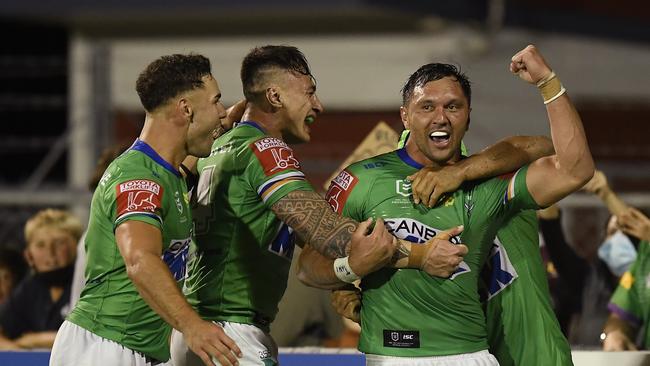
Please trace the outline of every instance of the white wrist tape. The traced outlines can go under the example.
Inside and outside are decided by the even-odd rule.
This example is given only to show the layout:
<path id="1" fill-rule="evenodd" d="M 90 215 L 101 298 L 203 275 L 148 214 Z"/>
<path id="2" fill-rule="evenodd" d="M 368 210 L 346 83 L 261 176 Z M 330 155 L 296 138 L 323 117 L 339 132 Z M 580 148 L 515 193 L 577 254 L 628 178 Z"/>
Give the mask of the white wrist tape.
<path id="1" fill-rule="evenodd" d="M 345 256 L 347 257 L 341 258 L 337 258 L 334 262 L 333 267 L 335 274 L 337 278 L 344 282 L 348 283 L 352 283 L 361 278 L 353 272 L 349 264 L 349 257 Z"/>

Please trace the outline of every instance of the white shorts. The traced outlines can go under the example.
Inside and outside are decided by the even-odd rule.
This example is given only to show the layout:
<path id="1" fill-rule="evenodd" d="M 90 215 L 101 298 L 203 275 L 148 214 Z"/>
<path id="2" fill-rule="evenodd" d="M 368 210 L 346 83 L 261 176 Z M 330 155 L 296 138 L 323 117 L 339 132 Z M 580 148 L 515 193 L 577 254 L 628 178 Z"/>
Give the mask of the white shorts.
<path id="1" fill-rule="evenodd" d="M 278 365 L 278 347 L 270 335 L 253 325 L 223 321 L 214 323 L 222 326 L 226 335 L 227 335 L 235 342 L 242 352 L 243 357 L 239 359 L 239 366 L 269 366 Z M 204 365 L 200 358 L 193 353 L 188 347 L 182 334 L 174 329 L 172 335 L 171 348 L 172 364 L 175 366 L 202 366 Z M 213 362 L 217 365 L 221 364 L 213 357 Z"/>
<path id="2" fill-rule="evenodd" d="M 500 366 L 495 357 L 486 350 L 477 352 L 464 354 L 445 356 L 421 357 L 400 357 L 366 354 L 366 365 L 369 366 Z"/>
<path id="3" fill-rule="evenodd" d="M 58 330 L 52 350 L 49 366 L 86 366 L 109 365 L 132 366 L 172 366 L 171 362 L 160 362 L 149 358 L 139 352 L 133 350 L 113 341 L 101 337 L 77 325 L 66 320 Z"/>

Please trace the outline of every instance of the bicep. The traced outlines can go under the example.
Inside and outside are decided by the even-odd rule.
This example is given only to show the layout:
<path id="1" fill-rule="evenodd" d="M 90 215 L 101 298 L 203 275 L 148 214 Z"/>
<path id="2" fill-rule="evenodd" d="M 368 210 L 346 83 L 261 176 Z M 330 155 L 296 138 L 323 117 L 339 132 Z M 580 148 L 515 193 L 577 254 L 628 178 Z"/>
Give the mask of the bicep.
<path id="1" fill-rule="evenodd" d="M 528 169 L 526 177 L 526 185 L 530 194 L 536 203 L 542 207 L 546 207 L 560 200 L 575 190 L 575 184 L 570 178 L 565 175 L 561 174 L 555 156 L 550 156 L 541 158 L 531 163 Z"/>
<path id="2" fill-rule="evenodd" d="M 115 230 L 115 234 L 117 245 L 127 265 L 134 264 L 140 255 L 145 254 L 152 254 L 158 256 L 162 255 L 162 236 L 159 228 L 146 222 L 134 220 L 129 220 L 120 224 Z"/>

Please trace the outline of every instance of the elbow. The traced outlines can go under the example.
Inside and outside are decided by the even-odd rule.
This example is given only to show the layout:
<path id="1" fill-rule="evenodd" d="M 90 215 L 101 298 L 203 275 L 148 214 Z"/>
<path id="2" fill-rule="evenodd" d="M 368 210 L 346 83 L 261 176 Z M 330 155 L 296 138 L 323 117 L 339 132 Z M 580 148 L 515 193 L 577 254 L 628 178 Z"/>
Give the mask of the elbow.
<path id="1" fill-rule="evenodd" d="M 317 287 L 316 284 L 304 270 L 299 269 L 297 273 L 297 277 L 300 282 L 307 286 L 312 287 Z"/>
<path id="2" fill-rule="evenodd" d="M 124 259 L 126 271 L 127 275 L 132 282 L 136 283 L 141 274 L 143 270 L 143 255 L 134 253 Z"/>
<path id="3" fill-rule="evenodd" d="M 583 163 L 579 168 L 573 169 L 573 176 L 575 183 L 576 189 L 582 188 L 586 184 L 591 180 L 594 175 L 595 171 L 595 165 L 590 155 Z"/>

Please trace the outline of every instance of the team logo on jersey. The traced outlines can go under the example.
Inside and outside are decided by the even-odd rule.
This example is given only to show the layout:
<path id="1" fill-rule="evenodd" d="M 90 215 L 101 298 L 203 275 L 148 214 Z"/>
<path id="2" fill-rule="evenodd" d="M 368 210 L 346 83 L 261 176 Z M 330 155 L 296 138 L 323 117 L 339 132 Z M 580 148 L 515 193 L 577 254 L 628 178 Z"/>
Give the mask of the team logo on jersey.
<path id="1" fill-rule="evenodd" d="M 354 187 L 358 182 L 358 178 L 346 170 L 342 170 L 332 181 L 326 195 L 326 199 L 334 211 L 341 214 L 347 200 Z"/>
<path id="2" fill-rule="evenodd" d="M 170 241 L 170 245 L 162 254 L 162 259 L 167 265 L 169 269 L 176 281 L 182 280 L 185 276 L 186 272 L 186 266 L 191 239 L 190 237 L 185 239 L 175 239 Z"/>
<path id="3" fill-rule="evenodd" d="M 266 175 L 270 176 L 282 171 L 290 169 L 300 170 L 300 163 L 294 156 L 293 150 L 280 139 L 270 137 L 266 137 L 254 142 L 250 146 L 258 159 Z"/>
<path id="4" fill-rule="evenodd" d="M 422 244 L 433 238 L 443 230 L 433 228 L 418 221 L 408 218 L 384 218 L 385 225 L 389 233 L 393 234 L 395 237 L 406 240 L 413 243 Z M 470 272 L 472 270 L 465 261 L 462 261 L 457 270 L 449 278 L 453 279 L 461 274 Z M 462 242 L 460 236 L 454 236 L 448 240 L 454 244 L 459 244 Z"/>
<path id="5" fill-rule="evenodd" d="M 175 193 L 175 201 L 176 207 L 180 214 L 184 213 L 183 212 L 183 205 L 181 201 L 180 193 L 177 190 Z"/>
<path id="6" fill-rule="evenodd" d="M 163 188 L 156 182 L 148 180 L 131 180 L 122 183 L 116 186 L 117 216 L 119 218 L 127 214 L 142 213 L 152 214 L 160 210 L 163 192 Z"/>
<path id="7" fill-rule="evenodd" d="M 402 196 L 407 197 L 411 196 L 412 194 L 412 184 L 409 180 L 405 179 L 403 180 L 396 180 L 396 193 Z"/>
<path id="8" fill-rule="evenodd" d="M 474 203 L 472 202 L 465 202 L 464 206 L 465 208 L 465 209 L 468 219 L 471 215 L 474 207 Z"/>

